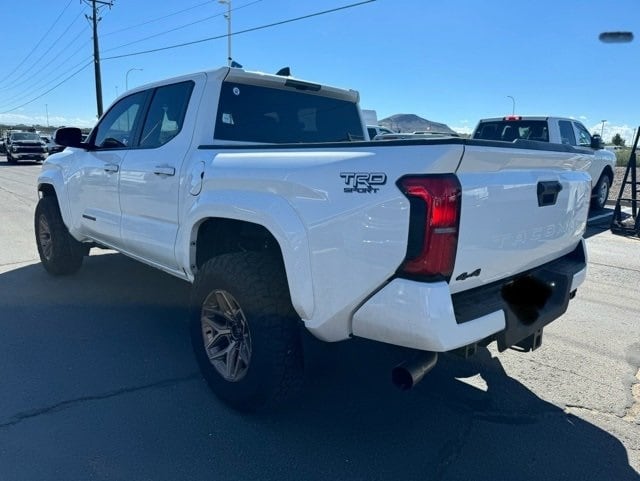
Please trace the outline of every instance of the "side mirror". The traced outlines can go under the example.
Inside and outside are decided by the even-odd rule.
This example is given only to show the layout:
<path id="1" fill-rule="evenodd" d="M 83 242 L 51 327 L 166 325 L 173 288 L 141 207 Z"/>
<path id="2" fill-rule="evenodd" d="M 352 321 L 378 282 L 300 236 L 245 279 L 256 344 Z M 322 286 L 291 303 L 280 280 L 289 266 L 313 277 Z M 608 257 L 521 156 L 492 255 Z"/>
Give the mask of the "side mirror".
<path id="1" fill-rule="evenodd" d="M 77 128 L 69 127 L 67 128 L 62 128 L 58 129 L 55 133 L 54 140 L 57 144 L 67 147 L 82 147 L 82 136 L 81 129 Z"/>
<path id="2" fill-rule="evenodd" d="M 591 143 L 590 147 L 595 150 L 599 150 L 604 148 L 603 142 L 601 136 L 597 134 L 594 134 L 591 138 Z"/>

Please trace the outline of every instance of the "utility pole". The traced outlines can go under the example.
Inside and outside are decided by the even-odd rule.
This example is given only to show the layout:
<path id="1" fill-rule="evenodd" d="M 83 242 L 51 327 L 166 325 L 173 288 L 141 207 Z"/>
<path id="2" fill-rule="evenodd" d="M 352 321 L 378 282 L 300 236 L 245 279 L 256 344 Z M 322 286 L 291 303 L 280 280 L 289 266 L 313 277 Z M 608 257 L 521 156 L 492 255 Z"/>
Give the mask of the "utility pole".
<path id="1" fill-rule="evenodd" d="M 227 13 L 224 15 L 227 21 L 227 44 L 228 62 L 228 66 L 232 65 L 231 41 L 231 0 L 218 0 L 219 3 L 227 5 Z"/>
<path id="2" fill-rule="evenodd" d="M 106 6 L 113 7 L 113 1 L 105 2 L 107 1 L 93 0 L 85 0 L 86 4 L 91 1 L 92 11 L 92 16 L 86 16 L 87 19 L 92 21 L 93 33 L 94 62 L 95 74 L 96 93 L 97 111 L 98 117 L 102 117 L 103 111 L 102 86 L 101 81 L 100 58 L 99 52 L 98 31 L 98 22 L 102 19 L 98 17 L 98 9 L 102 6 Z"/>

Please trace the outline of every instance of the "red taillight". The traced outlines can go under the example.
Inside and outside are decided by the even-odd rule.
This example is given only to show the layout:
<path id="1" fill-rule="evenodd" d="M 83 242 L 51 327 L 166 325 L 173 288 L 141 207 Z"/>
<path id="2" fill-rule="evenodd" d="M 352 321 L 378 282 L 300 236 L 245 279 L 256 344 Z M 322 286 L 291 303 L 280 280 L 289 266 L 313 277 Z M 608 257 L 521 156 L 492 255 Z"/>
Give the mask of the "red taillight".
<path id="1" fill-rule="evenodd" d="M 424 278 L 437 278 L 449 280 L 453 271 L 457 247 L 461 194 L 461 188 L 458 178 L 452 174 L 445 174 L 418 177 L 413 176 L 400 179 L 399 186 L 410 200 L 412 212 L 407 257 L 401 269 L 402 274 Z"/>
<path id="2" fill-rule="evenodd" d="M 523 118 L 520 116 L 510 115 L 512 116 L 507 116 L 502 119 L 505 121 L 519 121 Z"/>

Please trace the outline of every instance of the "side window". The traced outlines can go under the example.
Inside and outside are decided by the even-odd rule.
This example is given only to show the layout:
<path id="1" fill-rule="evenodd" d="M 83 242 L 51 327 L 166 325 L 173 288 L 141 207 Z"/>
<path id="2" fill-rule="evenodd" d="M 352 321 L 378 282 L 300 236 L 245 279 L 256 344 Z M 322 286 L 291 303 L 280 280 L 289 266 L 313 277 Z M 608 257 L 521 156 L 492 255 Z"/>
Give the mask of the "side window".
<path id="1" fill-rule="evenodd" d="M 94 145 L 99 148 L 112 148 L 118 149 L 130 147 L 133 140 L 134 132 L 144 105 L 145 100 L 147 96 L 147 92 L 139 92 L 122 99 L 111 108 L 96 128 L 96 133 L 93 140 Z"/>
<path id="2" fill-rule="evenodd" d="M 591 136 L 587 129 L 580 123 L 576 122 L 574 124 L 578 133 L 578 145 L 587 147 L 591 147 Z"/>
<path id="3" fill-rule="evenodd" d="M 562 144 L 566 144 L 576 146 L 576 140 L 572 124 L 570 121 L 560 120 L 559 122 L 559 126 Z"/>
<path id="4" fill-rule="evenodd" d="M 164 145 L 181 132 L 187 108 L 194 85 L 193 81 L 189 81 L 157 88 L 153 96 L 143 128 L 139 147 L 146 148 L 155 148 Z"/>

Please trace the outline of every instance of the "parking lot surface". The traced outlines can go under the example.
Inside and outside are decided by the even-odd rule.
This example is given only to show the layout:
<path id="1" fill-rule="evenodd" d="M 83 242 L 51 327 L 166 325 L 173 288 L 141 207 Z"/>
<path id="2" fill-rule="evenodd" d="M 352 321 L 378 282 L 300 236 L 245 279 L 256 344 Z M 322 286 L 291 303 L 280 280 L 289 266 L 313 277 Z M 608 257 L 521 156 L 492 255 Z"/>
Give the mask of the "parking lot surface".
<path id="1" fill-rule="evenodd" d="M 93 252 L 77 275 L 63 278 L 49 277 L 39 264 L 33 234 L 33 213 L 37 200 L 35 181 L 40 164 L 8 165 L 0 156 L 0 356 L 0 480 L 324 480 L 415 480 L 538 480 L 640 480 L 640 240 L 614 236 L 607 229 L 607 217 L 597 219 L 588 230 L 589 276 L 565 315 L 545 329 L 542 347 L 533 353 L 482 351 L 470 361 L 443 356 L 432 373 L 412 391 L 400 392 L 390 384 L 390 369 L 407 355 L 403 350 L 357 339 L 339 344 L 326 344 L 306 338 L 307 380 L 301 395 L 275 412 L 242 417 L 217 401 L 200 376 L 190 349 L 185 311 L 190 285 L 110 251 Z"/>

